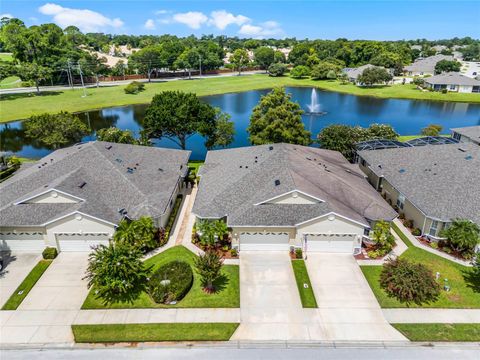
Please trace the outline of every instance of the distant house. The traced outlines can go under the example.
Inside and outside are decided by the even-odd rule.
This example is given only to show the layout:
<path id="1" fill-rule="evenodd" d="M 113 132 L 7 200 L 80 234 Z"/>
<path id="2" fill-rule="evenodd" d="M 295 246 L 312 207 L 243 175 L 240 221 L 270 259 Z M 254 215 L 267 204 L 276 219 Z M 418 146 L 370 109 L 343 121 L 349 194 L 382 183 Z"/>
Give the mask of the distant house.
<path id="1" fill-rule="evenodd" d="M 449 73 L 445 73 L 430 77 L 426 78 L 424 81 L 426 87 L 432 90 L 436 91 L 440 91 L 444 89 L 454 92 L 467 93 L 480 93 L 480 81 L 466 76 L 461 74 L 457 72 L 451 72 Z"/>
<path id="2" fill-rule="evenodd" d="M 453 61 L 453 56 L 441 55 L 436 55 L 425 58 L 418 59 L 412 64 L 404 67 L 404 71 L 406 75 L 411 76 L 420 76 L 429 75 L 431 76 L 435 74 L 435 67 L 438 62 L 442 60 L 446 60 Z"/>
<path id="3" fill-rule="evenodd" d="M 347 68 L 343 69 L 343 72 L 348 75 L 348 80 L 353 83 L 357 85 L 361 85 L 363 84 L 358 81 L 358 77 L 362 74 L 364 70 L 371 68 L 379 67 L 380 68 L 385 69 L 384 67 L 372 65 L 373 64 L 368 64 L 353 68 Z M 391 71 L 389 70 L 387 69 L 387 71 Z"/>
<path id="4" fill-rule="evenodd" d="M 358 152 L 359 165 L 368 178 L 369 182 L 407 219 L 412 220 L 414 227 L 420 229 L 421 233 L 433 239 L 441 238 L 441 230 L 447 228 L 454 219 L 459 218 L 468 219 L 480 225 L 480 147 L 472 143 L 455 143 L 441 145 L 410 146 L 377 150 L 364 150 Z"/>
<path id="5" fill-rule="evenodd" d="M 190 155 L 189 151 L 103 142 L 98 141 L 80 144 L 55 151 L 25 169 L 21 169 L 13 176 L 0 184 L 0 250 L 5 250 L 41 252 L 46 246 L 55 247 L 60 251 L 90 251 L 91 246 L 108 243 L 119 222 L 125 218 L 134 220 L 142 216 L 151 217 L 157 227 L 165 226 L 177 195 L 183 185 L 183 181 L 188 171 L 187 163 Z"/>
<path id="6" fill-rule="evenodd" d="M 452 137 L 464 143 L 473 143 L 479 145 L 480 145 L 480 125 L 478 126 L 472 126 L 468 127 L 456 128 L 451 129 L 452 131 Z"/>

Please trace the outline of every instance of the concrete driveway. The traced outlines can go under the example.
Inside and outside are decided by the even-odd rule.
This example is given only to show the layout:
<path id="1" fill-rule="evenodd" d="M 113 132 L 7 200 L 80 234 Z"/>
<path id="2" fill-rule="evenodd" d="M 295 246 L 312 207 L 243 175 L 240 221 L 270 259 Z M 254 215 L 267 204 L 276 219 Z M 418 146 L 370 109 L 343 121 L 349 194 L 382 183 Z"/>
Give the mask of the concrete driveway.
<path id="1" fill-rule="evenodd" d="M 322 322 L 328 340 L 341 341 L 406 341 L 405 337 L 388 324 L 375 297 L 354 258 L 348 254 L 335 254 L 309 253 L 306 264 L 318 306 L 317 313 L 318 321 Z"/>
<path id="2" fill-rule="evenodd" d="M 309 326 L 313 326 L 312 332 L 323 339 L 323 334 L 318 325 L 312 324 L 310 312 L 302 308 L 294 276 L 290 258 L 287 252 L 277 252 L 273 251 L 263 252 L 248 252 L 242 251 L 240 257 L 240 268 L 241 324 L 231 339 L 238 340 L 306 340 L 311 339 Z"/>
<path id="3" fill-rule="evenodd" d="M 41 254 L 36 253 L 15 252 L 5 257 L 5 261 L 4 268 L 0 274 L 0 307 L 2 307 L 5 303 L 41 258 Z"/>
<path id="4" fill-rule="evenodd" d="M 45 272 L 18 308 L 20 310 L 79 310 L 88 293 L 87 282 L 83 279 L 87 265 L 88 253 L 83 252 L 77 253 L 60 253 L 57 257 Z"/>

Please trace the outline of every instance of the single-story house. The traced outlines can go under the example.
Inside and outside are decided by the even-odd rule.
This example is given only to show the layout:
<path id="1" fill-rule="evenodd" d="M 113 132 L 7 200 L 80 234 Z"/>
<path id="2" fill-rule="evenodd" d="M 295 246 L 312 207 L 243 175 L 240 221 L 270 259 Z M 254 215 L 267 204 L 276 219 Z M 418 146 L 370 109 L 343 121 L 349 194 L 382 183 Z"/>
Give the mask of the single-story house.
<path id="1" fill-rule="evenodd" d="M 383 69 L 384 69 L 384 67 L 372 65 L 373 64 L 368 64 L 353 68 L 346 68 L 342 70 L 348 76 L 348 80 L 353 83 L 357 85 L 362 85 L 362 83 L 358 81 L 358 77 L 362 74 L 364 70 L 371 68 L 379 67 Z M 391 70 L 387 69 L 387 71 L 391 72 Z"/>
<path id="2" fill-rule="evenodd" d="M 451 129 L 452 131 L 452 137 L 463 143 L 469 143 L 469 142 L 473 143 L 477 145 L 480 145 L 480 125 L 476 125 L 478 126 L 472 126 L 459 128 L 455 128 Z"/>
<path id="3" fill-rule="evenodd" d="M 42 251 L 46 246 L 55 247 L 60 251 L 88 251 L 92 245 L 107 244 L 117 225 L 123 218 L 136 219 L 142 216 L 153 217 L 156 226 L 165 226 L 177 194 L 183 185 L 183 180 L 188 171 L 189 151 L 95 141 L 76 145 L 55 151 L 26 168 L 22 168 L 12 177 L 0 184 L 0 244 L 2 249 L 33 251 Z"/>
<path id="4" fill-rule="evenodd" d="M 436 91 L 440 91 L 444 89 L 454 92 L 467 93 L 480 93 L 480 81 L 463 75 L 458 72 L 450 72 L 448 73 L 444 73 L 430 77 L 424 79 L 425 86 L 430 89 Z"/>
<path id="5" fill-rule="evenodd" d="M 404 67 L 404 71 L 405 75 L 412 76 L 421 76 L 428 75 L 433 76 L 435 73 L 435 67 L 438 62 L 442 60 L 447 60 L 451 61 L 454 59 L 453 56 L 447 55 L 435 55 L 425 58 L 420 58 L 410 65 Z"/>
<path id="6" fill-rule="evenodd" d="M 480 147 L 471 143 L 456 143 L 435 146 L 431 145 L 393 148 L 378 150 L 366 150 L 358 152 L 358 160 L 360 167 L 367 176 L 370 183 L 409 220 L 413 220 L 414 227 L 420 229 L 422 234 L 437 240 L 440 236 L 440 231 L 448 226 L 456 218 L 465 218 L 480 224 Z"/>
<path id="7" fill-rule="evenodd" d="M 360 250 L 363 238 L 368 235 L 373 223 L 380 220 L 390 221 L 398 215 L 368 183 L 357 165 L 349 163 L 339 152 L 290 144 L 280 143 L 275 144 L 209 151 L 205 163 L 199 171 L 200 178 L 199 189 L 192 211 L 198 219 L 224 219 L 232 231 L 232 246 L 241 251 L 264 251 L 268 250 L 287 251 L 293 247 L 311 251 L 354 253 Z"/>

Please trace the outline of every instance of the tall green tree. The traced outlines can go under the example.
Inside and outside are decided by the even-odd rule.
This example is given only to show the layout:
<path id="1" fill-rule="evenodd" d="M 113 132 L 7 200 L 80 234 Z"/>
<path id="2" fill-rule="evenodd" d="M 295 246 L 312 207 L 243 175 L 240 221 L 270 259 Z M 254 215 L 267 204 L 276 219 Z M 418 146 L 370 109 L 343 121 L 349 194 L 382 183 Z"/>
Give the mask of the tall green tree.
<path id="1" fill-rule="evenodd" d="M 461 68 L 461 64 L 458 62 L 454 60 L 453 61 L 447 60 L 441 60 L 435 64 L 435 73 L 438 74 L 446 72 L 459 72 Z"/>
<path id="2" fill-rule="evenodd" d="M 161 138 L 166 137 L 179 145 L 182 149 L 186 149 L 186 140 L 193 135 L 197 133 L 203 136 L 207 137 L 212 135 L 215 129 L 216 112 L 214 107 L 202 101 L 193 93 L 187 93 L 179 91 L 166 91 L 154 96 L 150 105 L 147 109 L 144 120 L 142 135 L 146 138 Z"/>
<path id="3" fill-rule="evenodd" d="M 358 77 L 358 82 L 363 84 L 367 86 L 371 86 L 377 84 L 384 84 L 392 80 L 392 76 L 386 69 L 379 67 L 372 67 L 364 70 Z"/>
<path id="4" fill-rule="evenodd" d="M 336 74 L 341 71 L 340 66 L 326 61 L 322 61 L 313 67 L 311 71 L 311 75 L 312 79 L 317 80 L 330 79 L 332 78 L 331 73 L 332 71 L 333 73 L 333 78 L 336 78 Z"/>
<path id="5" fill-rule="evenodd" d="M 255 145 L 282 142 L 303 145 L 309 145 L 311 142 L 311 133 L 305 129 L 301 115 L 304 113 L 299 104 L 291 100 L 291 94 L 287 94 L 284 88 L 274 88 L 271 92 L 261 98 L 258 104 L 254 108 L 250 120 L 250 124 L 247 129 L 250 135 L 250 142 Z"/>
<path id="6" fill-rule="evenodd" d="M 254 59 L 255 61 L 262 69 L 267 70 L 269 66 L 273 63 L 274 63 L 274 58 L 275 54 L 273 49 L 269 47 L 263 46 L 259 47 L 254 50 Z"/>
<path id="7" fill-rule="evenodd" d="M 129 60 L 129 64 L 131 61 L 131 65 L 136 67 L 141 72 L 146 74 L 150 83 L 151 81 L 151 74 L 155 68 L 159 68 L 166 67 L 167 63 L 162 56 L 162 48 L 157 45 L 153 45 L 144 48 L 133 54 L 131 56 Z"/>
<path id="8" fill-rule="evenodd" d="M 34 115 L 29 119 L 22 123 L 25 131 L 25 135 L 30 139 L 34 139 L 44 146 L 52 149 L 56 149 L 62 146 L 69 145 L 80 141 L 85 136 L 89 134 L 89 128 L 76 115 L 66 112 L 61 112 L 57 114 L 48 114 Z"/>
<path id="9" fill-rule="evenodd" d="M 128 130 L 122 130 L 118 128 L 114 127 L 106 128 L 97 130 L 97 140 L 102 141 L 117 143 L 139 145 L 148 146 L 152 144 L 146 139 L 136 139 L 132 131 Z"/>
<path id="10" fill-rule="evenodd" d="M 231 116 L 227 113 L 223 112 L 218 108 L 216 108 L 215 128 L 212 133 L 208 135 L 205 144 L 207 149 L 211 149 L 217 147 L 221 148 L 225 148 L 232 143 L 234 139 L 235 133 L 234 123 L 230 120 Z"/>
<path id="11" fill-rule="evenodd" d="M 244 49 L 238 49 L 234 51 L 234 53 L 230 56 L 229 60 L 230 62 L 238 72 L 239 76 L 240 75 L 242 70 L 250 63 L 250 59 L 248 55 L 248 52 Z"/>
<path id="12" fill-rule="evenodd" d="M 38 95 L 40 92 L 39 88 L 41 81 L 44 81 L 50 78 L 52 74 L 51 70 L 47 67 L 39 65 L 35 63 L 23 63 L 15 69 L 17 75 L 19 76 L 21 80 L 26 81 L 33 81 L 37 90 Z"/>
<path id="13" fill-rule="evenodd" d="M 190 48 L 183 51 L 177 59 L 174 64 L 174 66 L 180 69 L 183 69 L 188 72 L 189 79 L 191 79 L 191 73 L 192 69 L 199 68 L 200 54 L 195 48 Z"/>

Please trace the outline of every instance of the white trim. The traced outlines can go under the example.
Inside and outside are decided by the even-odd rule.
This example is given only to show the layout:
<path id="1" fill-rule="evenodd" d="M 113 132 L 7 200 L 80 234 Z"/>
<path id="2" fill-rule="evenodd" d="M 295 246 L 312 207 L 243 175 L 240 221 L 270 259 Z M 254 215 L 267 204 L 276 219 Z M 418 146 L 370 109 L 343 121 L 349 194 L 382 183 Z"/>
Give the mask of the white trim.
<path id="1" fill-rule="evenodd" d="M 319 201 L 323 203 L 325 201 L 321 199 L 304 192 L 299 190 L 294 189 L 285 193 L 278 195 L 274 197 L 255 204 L 254 205 L 254 206 L 261 205 L 284 196 L 295 192 L 306 196 Z"/>
<path id="2" fill-rule="evenodd" d="M 45 223 L 40 226 L 46 226 L 50 224 L 65 218 L 72 215 L 79 214 L 84 215 L 82 216 L 88 217 L 113 226 L 117 228 L 117 224 L 112 223 L 103 219 L 101 219 L 97 217 L 78 211 L 75 211 L 73 212 L 60 217 L 56 218 Z"/>
<path id="3" fill-rule="evenodd" d="M 347 217 L 334 212 L 329 212 L 329 213 L 316 217 L 300 223 L 298 223 L 294 226 L 299 226 L 312 221 L 315 220 L 331 215 L 334 215 L 346 220 L 350 221 L 359 225 L 370 228 L 370 226 L 366 224 L 364 224 L 354 220 Z"/>
<path id="4" fill-rule="evenodd" d="M 60 190 L 58 190 L 55 188 L 50 188 L 40 193 L 36 194 L 24 199 L 13 203 L 14 205 L 18 205 L 30 200 L 34 199 L 45 194 L 55 191 L 56 192 L 78 200 L 81 201 L 85 202 L 85 199 L 78 197 Z"/>

